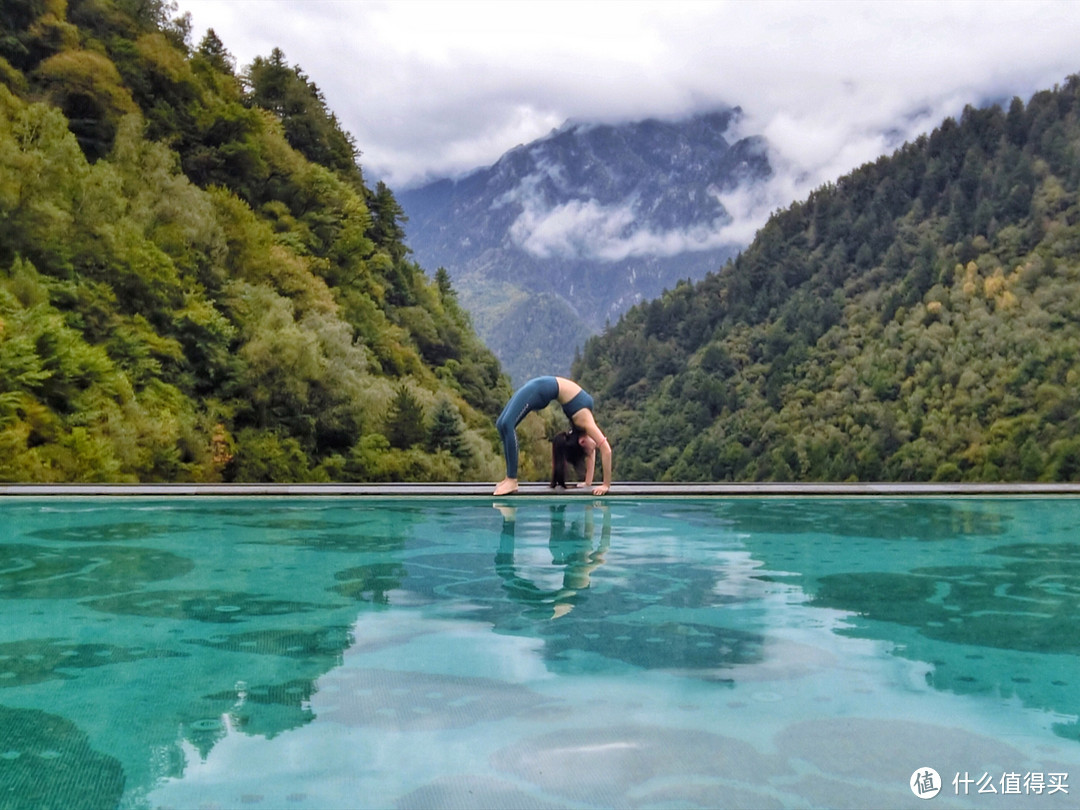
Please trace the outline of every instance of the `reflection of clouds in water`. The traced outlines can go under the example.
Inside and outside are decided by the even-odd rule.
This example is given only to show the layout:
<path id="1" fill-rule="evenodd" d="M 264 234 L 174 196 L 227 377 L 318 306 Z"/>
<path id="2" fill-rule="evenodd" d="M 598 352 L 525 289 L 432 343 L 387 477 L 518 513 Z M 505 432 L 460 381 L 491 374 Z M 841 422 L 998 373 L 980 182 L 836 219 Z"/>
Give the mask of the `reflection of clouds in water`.
<path id="1" fill-rule="evenodd" d="M 378 614 L 364 614 L 356 621 L 352 632 L 356 641 L 344 655 L 345 668 L 375 667 L 398 671 L 425 672 L 457 677 L 471 677 L 479 674 L 513 684 L 545 681 L 553 677 L 544 664 L 542 655 L 543 641 L 534 637 L 493 633 L 490 623 L 464 618 L 472 613 L 480 613 L 475 606 L 462 605 L 462 618 L 441 620 L 426 618 L 414 613 L 401 615 L 393 622 L 380 622 Z"/>
<path id="2" fill-rule="evenodd" d="M 729 680 L 744 683 L 791 680 L 823 672 L 837 665 L 836 655 L 822 647 L 793 641 L 772 636 L 763 636 L 756 660 L 738 661 L 715 660 L 712 665 L 701 670 L 680 673 L 712 680 Z"/>
<path id="3" fill-rule="evenodd" d="M 585 801 L 598 806 L 784 807 L 797 806 L 890 806 L 906 787 L 912 764 L 899 782 L 892 779 L 897 760 L 914 751 L 953 748 L 980 761 L 996 761 L 1012 749 L 977 732 L 894 719 L 913 712 L 929 718 L 947 705 L 951 722 L 974 729 L 972 709 L 941 702 L 925 684 L 912 679 L 906 698 L 882 700 L 883 669 L 900 663 L 868 655 L 865 642 L 838 637 L 825 627 L 803 632 L 809 643 L 766 637 L 764 660 L 734 668 L 734 682 L 719 690 L 705 680 L 678 678 L 653 670 L 628 678 L 603 668 L 557 679 L 546 676 L 535 638 L 499 635 L 482 622 L 433 620 L 407 611 L 394 622 L 379 621 L 386 614 L 364 613 L 351 631 L 359 643 L 345 653 L 343 665 L 320 678 L 308 704 L 316 720 L 270 740 L 243 739 L 232 717 L 225 718 L 226 732 L 204 762 L 191 761 L 182 779 L 169 781 L 150 797 L 156 805 L 197 806 L 202 802 L 237 803 L 244 794 L 268 806 L 353 807 L 358 794 L 370 798 L 370 805 L 406 808 L 504 806 L 545 808 Z M 557 629 L 581 622 L 576 611 L 564 620 L 540 625 Z M 533 670 L 511 673 L 505 668 L 520 660 L 533 661 Z M 1047 769 L 1050 758 L 1036 764 L 1017 752 L 1014 762 Z M 895 767 L 883 772 L 877 757 L 890 756 Z M 834 703 L 814 703 L 812 695 L 834 698 Z M 304 802 L 287 800 L 301 791 Z"/>
<path id="4" fill-rule="evenodd" d="M 884 720 L 851 717 L 847 718 L 824 718 L 790 725 L 776 737 L 777 748 L 783 755 L 811 763 L 823 773 L 843 777 L 854 777 L 873 771 L 883 780 L 903 785 L 917 765 L 914 760 L 933 764 L 940 773 L 974 770 L 1002 773 L 1020 768 L 1027 758 L 1016 748 L 988 737 L 960 729 L 897 719 Z"/>
<path id="5" fill-rule="evenodd" d="M 472 810 L 476 808 L 514 808 L 518 810 L 559 810 L 565 805 L 529 794 L 510 781 L 467 773 L 448 777 L 441 777 L 399 798 L 394 806 L 402 810 Z"/>
<path id="6" fill-rule="evenodd" d="M 549 711 L 560 702 L 513 681 L 512 669 L 534 656 L 526 640 L 494 635 L 474 623 L 432 621 L 412 614 L 395 623 L 378 622 L 377 616 L 365 614 L 351 630 L 358 642 L 346 652 L 343 664 L 320 677 L 306 694 L 303 684 L 292 684 L 294 694 L 278 686 L 259 698 L 261 687 L 244 685 L 242 706 L 236 691 L 208 697 L 233 700 L 215 724 L 208 717 L 203 735 L 214 738 L 212 750 L 199 751 L 197 732 L 181 744 L 187 761 L 185 769 L 162 781 L 150 796 L 152 806 L 197 806 L 210 802 L 233 807 L 245 795 L 271 806 L 353 808 L 362 795 L 364 806 L 391 807 L 400 794 L 443 773 L 469 772 L 469 762 L 484 770 L 485 748 L 513 722 L 538 722 L 538 718 L 565 717 L 567 712 Z M 268 722 L 279 732 L 261 740 L 249 737 Z M 543 676 L 542 668 L 519 673 L 521 681 Z M 435 665 L 462 672 L 451 674 L 419 671 Z M 290 730 L 281 728 L 286 721 L 299 724 Z M 493 677 L 475 677 L 467 673 L 485 672 Z"/>
<path id="7" fill-rule="evenodd" d="M 941 773 L 977 769 L 993 773 L 1045 769 L 1054 763 L 1032 760 L 1017 749 L 986 736 L 936 724 L 863 717 L 847 717 L 795 722 L 781 728 L 766 748 L 718 733 L 647 725 L 575 728 L 527 737 L 498 751 L 492 758 L 495 768 L 510 777 L 530 783 L 551 797 L 601 806 L 726 806 L 779 807 L 800 806 L 808 801 L 815 806 L 895 806 L 917 760 L 936 763 Z"/>
<path id="8" fill-rule="evenodd" d="M 546 700 L 526 687 L 488 678 L 452 676 L 394 670 L 370 669 L 348 669 L 331 672 L 320 681 L 320 691 L 334 705 L 319 709 L 320 718 L 342 725 L 386 727 L 399 731 L 409 731 L 458 728 L 500 720 L 540 706 Z"/>
<path id="9" fill-rule="evenodd" d="M 718 576 L 712 590 L 718 597 L 733 597 L 741 599 L 760 598 L 764 597 L 768 591 L 776 589 L 767 582 L 757 577 L 763 564 L 752 556 L 750 552 L 739 551 L 717 553 L 708 568 Z"/>
<path id="10" fill-rule="evenodd" d="M 675 670 L 685 675 L 725 680 L 732 677 L 732 667 L 761 662 L 764 637 L 759 634 L 689 622 L 590 620 L 580 619 L 566 625 L 553 626 L 550 632 L 545 633 L 545 655 L 551 659 L 553 668 L 560 672 L 590 671 L 596 667 L 595 663 L 577 653 L 587 653 L 624 662 L 643 669 Z"/>
<path id="11" fill-rule="evenodd" d="M 497 752 L 492 760 L 498 770 L 535 785 L 551 795 L 567 800 L 611 807 L 634 805 L 634 799 L 644 788 L 659 805 L 669 798 L 657 783 L 665 780 L 692 781 L 696 777 L 711 783 L 713 800 L 722 800 L 720 779 L 765 783 L 790 771 L 788 764 L 781 758 L 764 754 L 748 743 L 709 732 L 642 725 L 572 729 L 526 738 Z M 756 795 L 751 806 L 776 806 L 764 795 Z M 718 802 L 714 806 L 728 806 L 730 799 Z"/>

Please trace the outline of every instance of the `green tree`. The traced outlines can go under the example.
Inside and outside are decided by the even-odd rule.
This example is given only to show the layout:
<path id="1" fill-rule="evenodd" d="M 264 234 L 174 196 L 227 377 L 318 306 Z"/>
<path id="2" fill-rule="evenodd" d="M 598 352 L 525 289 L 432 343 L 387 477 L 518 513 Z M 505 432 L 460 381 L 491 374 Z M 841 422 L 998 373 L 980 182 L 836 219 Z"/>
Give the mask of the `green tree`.
<path id="1" fill-rule="evenodd" d="M 215 32 L 213 28 L 209 28 L 198 46 L 197 53 L 208 61 L 213 68 L 223 73 L 234 75 L 236 64 L 235 59 Z"/>
<path id="2" fill-rule="evenodd" d="M 427 437 L 427 445 L 430 451 L 445 450 L 460 461 L 467 462 L 471 459 L 472 453 L 465 439 L 464 423 L 458 410 L 449 399 L 441 398 L 437 404 L 432 414 Z"/>
<path id="3" fill-rule="evenodd" d="M 493 477 L 488 455 L 469 450 L 492 444 L 492 420 L 509 394 L 509 384 L 447 289 L 406 258 L 402 215 L 389 189 L 369 190 L 355 161 L 358 152 L 312 81 L 277 53 L 238 75 L 224 44 L 210 31 L 193 53 L 189 48 L 190 22 L 167 0 L 79 2 L 15 0 L 0 7 L 0 478 L 7 480 L 426 480 Z M 451 402 L 455 414 L 440 413 L 431 445 L 422 405 Z M 378 244 L 372 237 L 371 201 L 379 201 Z M 389 423 L 397 447 L 375 430 Z"/>
<path id="4" fill-rule="evenodd" d="M 422 406 L 406 385 L 400 385 L 387 415 L 386 424 L 386 435 L 393 447 L 407 449 L 423 442 L 425 438 L 424 411 Z"/>
<path id="5" fill-rule="evenodd" d="M 359 154 L 354 141 L 340 126 L 336 116 L 327 109 L 324 96 L 315 84 L 298 67 L 290 67 L 280 49 L 274 48 L 268 60 L 258 56 L 246 71 L 245 78 L 250 90 L 248 97 L 249 103 L 272 112 L 281 120 L 286 138 L 291 146 L 311 161 L 330 168 L 358 174 L 355 162 Z"/>

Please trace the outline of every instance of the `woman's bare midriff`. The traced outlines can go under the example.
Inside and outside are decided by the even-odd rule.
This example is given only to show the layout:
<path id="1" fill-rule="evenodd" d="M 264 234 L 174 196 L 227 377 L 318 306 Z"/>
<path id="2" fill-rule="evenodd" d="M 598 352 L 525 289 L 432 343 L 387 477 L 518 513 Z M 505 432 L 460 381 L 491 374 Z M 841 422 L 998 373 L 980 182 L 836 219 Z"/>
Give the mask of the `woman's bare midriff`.
<path id="1" fill-rule="evenodd" d="M 559 388 L 559 391 L 557 399 L 560 404 L 566 404 L 576 396 L 583 388 L 575 382 L 566 378 L 556 376 Z"/>

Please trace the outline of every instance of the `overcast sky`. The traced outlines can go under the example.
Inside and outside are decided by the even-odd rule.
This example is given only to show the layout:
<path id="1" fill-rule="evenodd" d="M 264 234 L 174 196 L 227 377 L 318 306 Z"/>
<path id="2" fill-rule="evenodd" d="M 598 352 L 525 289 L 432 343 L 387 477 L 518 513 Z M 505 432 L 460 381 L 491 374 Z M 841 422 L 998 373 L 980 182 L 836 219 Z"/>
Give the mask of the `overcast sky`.
<path id="1" fill-rule="evenodd" d="M 746 206 L 784 205 L 962 111 L 964 104 L 1029 96 L 1080 71 L 1080 2 L 907 1 L 833 2 L 626 0 L 498 0 L 493 2 L 334 0 L 179 0 L 180 11 L 192 14 L 194 45 L 212 27 L 242 68 L 277 46 L 321 88 L 331 109 L 357 141 L 367 179 L 384 179 L 397 190 L 436 176 L 454 176 L 495 162 L 505 151 L 543 136 L 569 119 L 615 122 L 656 116 L 674 118 L 724 105 L 740 105 L 745 112 L 740 134 L 762 134 L 770 141 L 776 177 L 767 200 L 743 201 Z"/>

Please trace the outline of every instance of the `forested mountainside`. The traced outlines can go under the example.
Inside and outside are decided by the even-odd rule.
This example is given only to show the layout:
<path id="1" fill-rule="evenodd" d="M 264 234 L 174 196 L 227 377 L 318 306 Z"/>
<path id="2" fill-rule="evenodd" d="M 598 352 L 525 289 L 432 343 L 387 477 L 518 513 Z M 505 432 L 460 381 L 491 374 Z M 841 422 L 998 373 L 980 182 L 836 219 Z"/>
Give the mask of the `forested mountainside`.
<path id="1" fill-rule="evenodd" d="M 755 136 L 728 142 L 742 111 L 731 107 L 670 122 L 653 119 L 617 124 L 572 121 L 542 138 L 507 152 L 494 164 L 455 181 L 447 178 L 398 195 L 409 221 L 408 243 L 421 263 L 447 269 L 482 337 L 517 383 L 542 374 L 568 374 L 576 349 L 633 305 L 654 298 L 681 279 L 700 279 L 746 246 L 739 237 L 722 237 L 723 228 L 733 221 L 721 198 L 764 182 L 771 174 L 764 138 Z"/>
<path id="2" fill-rule="evenodd" d="M 476 336 L 445 273 L 430 279 L 407 255 L 400 207 L 386 186 L 368 187 L 357 164 L 358 148 L 328 109 L 316 84 L 277 50 L 241 71 L 213 31 L 192 47 L 189 20 L 161 0 L 6 0 L 0 6 L 0 479 L 10 481 L 230 481 L 497 479 L 494 418 L 511 391 L 497 361 Z"/>
<path id="3" fill-rule="evenodd" d="M 598 399 L 598 419 L 614 440 L 619 478 L 653 480 L 1079 480 L 1080 463 L 1080 77 L 1072 76 L 1063 85 L 1002 107 L 972 108 L 888 157 L 866 165 L 771 217 L 747 251 L 698 284 L 684 284 L 630 311 L 614 328 L 588 342 L 573 371 Z"/>

